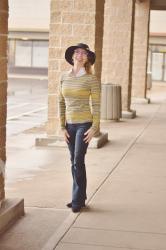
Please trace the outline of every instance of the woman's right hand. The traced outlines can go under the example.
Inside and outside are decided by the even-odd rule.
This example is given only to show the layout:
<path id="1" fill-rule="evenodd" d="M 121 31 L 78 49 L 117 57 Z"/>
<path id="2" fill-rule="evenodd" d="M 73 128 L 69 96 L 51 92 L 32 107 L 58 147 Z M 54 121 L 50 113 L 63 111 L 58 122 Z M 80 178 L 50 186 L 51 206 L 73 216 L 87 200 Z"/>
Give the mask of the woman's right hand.
<path id="1" fill-rule="evenodd" d="M 63 131 L 64 139 L 68 144 L 69 142 L 69 138 L 70 136 L 67 130 L 65 129 L 61 130 Z"/>

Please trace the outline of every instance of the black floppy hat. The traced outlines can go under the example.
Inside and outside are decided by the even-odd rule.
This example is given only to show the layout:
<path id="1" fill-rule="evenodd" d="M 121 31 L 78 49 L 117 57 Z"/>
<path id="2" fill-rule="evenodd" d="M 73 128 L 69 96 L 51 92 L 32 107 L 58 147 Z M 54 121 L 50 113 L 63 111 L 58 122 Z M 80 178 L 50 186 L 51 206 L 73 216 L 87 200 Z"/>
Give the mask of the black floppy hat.
<path id="1" fill-rule="evenodd" d="M 74 53 L 75 49 L 80 48 L 86 50 L 88 54 L 87 57 L 88 55 L 88 59 L 92 66 L 94 64 L 96 57 L 95 53 L 91 51 L 90 52 L 89 46 L 86 44 L 80 43 L 75 46 L 71 46 L 67 48 L 65 54 L 65 58 L 68 63 L 72 65 L 74 64 L 73 61 L 72 57 Z"/>

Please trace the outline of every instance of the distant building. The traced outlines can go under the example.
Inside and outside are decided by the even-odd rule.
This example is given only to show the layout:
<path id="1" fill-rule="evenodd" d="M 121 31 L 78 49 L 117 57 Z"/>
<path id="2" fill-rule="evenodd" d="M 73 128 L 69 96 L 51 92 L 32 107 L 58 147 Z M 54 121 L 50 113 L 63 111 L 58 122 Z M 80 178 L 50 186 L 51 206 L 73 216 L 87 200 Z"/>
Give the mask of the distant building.
<path id="1" fill-rule="evenodd" d="M 150 31 L 149 48 L 149 69 L 152 73 L 152 79 L 158 81 L 166 81 L 166 11 L 151 11 Z"/>
<path id="2" fill-rule="evenodd" d="M 8 48 L 9 54 L 9 61 L 8 65 L 9 71 L 9 75 L 26 75 L 42 76 L 47 76 L 48 70 L 48 45 L 49 29 L 50 7 L 50 0 L 28 0 L 30 1 L 22 0 L 9 0 L 9 44 Z"/>
<path id="3" fill-rule="evenodd" d="M 30 74 L 36 76 L 47 76 L 48 70 L 48 47 L 49 31 L 50 9 L 50 0 L 28 0 L 9 0 L 9 70 L 9 75 L 15 74 L 24 75 Z M 166 15 L 166 11 L 151 11 L 150 31 L 149 50 L 149 56 L 148 71 L 152 71 L 152 79 L 160 81 L 166 81 Z"/>

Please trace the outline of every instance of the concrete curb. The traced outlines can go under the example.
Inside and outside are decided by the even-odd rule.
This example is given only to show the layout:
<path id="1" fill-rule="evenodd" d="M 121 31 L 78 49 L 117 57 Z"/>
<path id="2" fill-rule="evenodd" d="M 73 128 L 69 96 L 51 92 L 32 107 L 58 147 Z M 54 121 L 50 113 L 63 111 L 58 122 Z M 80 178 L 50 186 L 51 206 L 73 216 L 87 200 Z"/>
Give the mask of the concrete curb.
<path id="1" fill-rule="evenodd" d="M 81 213 L 75 214 L 71 212 L 69 216 L 67 218 L 57 230 L 50 238 L 45 245 L 41 250 L 51 250 L 55 249 L 55 248 L 66 233 L 70 228 L 75 221 L 79 215 Z"/>
<path id="2" fill-rule="evenodd" d="M 151 101 L 150 98 L 141 98 L 133 97 L 132 100 L 132 104 L 150 104 Z"/>
<path id="3" fill-rule="evenodd" d="M 46 137 L 47 136 L 40 138 L 36 138 L 35 145 L 41 147 L 45 146 L 52 147 L 67 147 L 65 142 L 62 136 L 58 136 Z M 108 141 L 108 133 L 101 133 L 99 136 L 92 138 L 91 142 L 89 144 L 89 148 L 99 148 L 105 145 Z"/>
<path id="4" fill-rule="evenodd" d="M 0 234 L 2 234 L 4 232 L 22 216 L 24 215 L 24 200 L 22 199 L 5 199 L 2 204 L 2 206 L 0 210 Z"/>
<path id="5" fill-rule="evenodd" d="M 130 110 L 132 111 L 122 111 L 122 118 L 128 119 L 132 119 L 136 117 L 136 111 L 134 110 Z"/>

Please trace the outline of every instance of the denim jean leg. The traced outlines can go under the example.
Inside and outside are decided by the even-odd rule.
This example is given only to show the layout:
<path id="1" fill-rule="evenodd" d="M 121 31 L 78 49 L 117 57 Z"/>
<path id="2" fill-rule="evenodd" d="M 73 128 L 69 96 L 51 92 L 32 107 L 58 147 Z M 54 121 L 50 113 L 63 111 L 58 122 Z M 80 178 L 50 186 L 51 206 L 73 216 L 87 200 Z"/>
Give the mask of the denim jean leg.
<path id="1" fill-rule="evenodd" d="M 86 189 L 87 181 L 86 176 L 85 159 L 85 155 L 87 150 L 88 144 L 83 141 L 84 137 L 84 133 L 91 127 L 92 123 L 84 123 L 82 124 L 67 124 L 66 128 L 70 136 L 68 146 L 70 152 L 71 166 L 71 170 L 73 179 L 72 196 L 72 203 L 73 207 L 81 206 L 85 203 L 86 195 Z"/>
<path id="2" fill-rule="evenodd" d="M 74 159 L 75 145 L 76 129 L 75 125 L 70 124 L 66 126 L 66 128 L 70 136 L 68 146 L 70 154 L 71 168 L 72 177 L 74 178 Z"/>
<path id="3" fill-rule="evenodd" d="M 75 141 L 74 163 L 73 174 L 73 184 L 72 201 L 73 207 L 76 206 L 74 207 L 80 206 L 84 204 L 86 199 L 86 192 L 87 180 L 86 176 L 85 159 L 85 155 L 87 150 L 88 144 L 89 143 L 85 143 L 83 139 L 85 138 L 85 137 L 84 133 L 90 128 L 91 124 L 92 123 L 86 123 L 82 124 L 79 124 L 77 125 Z"/>

